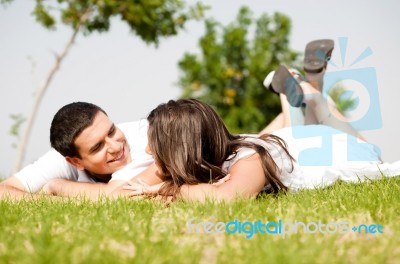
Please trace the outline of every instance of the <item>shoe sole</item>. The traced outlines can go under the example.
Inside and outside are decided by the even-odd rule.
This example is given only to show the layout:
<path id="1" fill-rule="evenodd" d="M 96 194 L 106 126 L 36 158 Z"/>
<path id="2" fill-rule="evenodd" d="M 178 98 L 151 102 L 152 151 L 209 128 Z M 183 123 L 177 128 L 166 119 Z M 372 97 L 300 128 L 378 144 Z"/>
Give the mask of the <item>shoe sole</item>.
<path id="1" fill-rule="evenodd" d="M 330 39 L 320 39 L 322 40 L 317 40 L 310 42 L 306 45 L 305 51 L 304 64 L 304 71 L 310 73 L 318 73 L 322 71 L 326 66 L 328 60 L 329 62 L 334 46 L 334 41 Z"/>
<path id="2" fill-rule="evenodd" d="M 294 107 L 300 107 L 303 101 L 304 96 L 303 91 L 300 85 L 284 65 L 280 65 L 278 69 L 276 70 L 272 80 L 272 88 L 275 92 L 285 94 L 290 105 Z"/>

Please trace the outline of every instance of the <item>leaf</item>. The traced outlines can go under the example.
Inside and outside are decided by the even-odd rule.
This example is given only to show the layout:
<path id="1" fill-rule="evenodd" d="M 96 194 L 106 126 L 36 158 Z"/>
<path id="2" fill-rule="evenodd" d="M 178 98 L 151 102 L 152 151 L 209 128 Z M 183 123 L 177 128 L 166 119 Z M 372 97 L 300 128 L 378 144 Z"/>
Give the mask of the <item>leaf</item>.
<path id="1" fill-rule="evenodd" d="M 19 136 L 19 134 L 20 128 L 23 123 L 26 119 L 24 118 L 22 114 L 18 113 L 20 114 L 10 114 L 10 117 L 13 121 L 14 122 L 10 128 L 10 132 L 9 130 L 10 135 L 14 136 L 18 138 Z"/>
<path id="2" fill-rule="evenodd" d="M 55 25 L 55 20 L 48 12 L 44 7 L 41 1 L 37 1 L 37 3 L 33 12 L 33 14 L 36 18 L 36 20 L 46 28 L 50 29 L 54 29 Z"/>

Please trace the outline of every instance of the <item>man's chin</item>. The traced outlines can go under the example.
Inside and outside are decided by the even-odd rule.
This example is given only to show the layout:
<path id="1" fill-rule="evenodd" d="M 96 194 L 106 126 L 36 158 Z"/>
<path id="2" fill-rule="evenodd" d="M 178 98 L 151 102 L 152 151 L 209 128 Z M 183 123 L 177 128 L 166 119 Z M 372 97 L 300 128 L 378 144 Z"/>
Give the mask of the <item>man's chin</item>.
<path id="1" fill-rule="evenodd" d="M 128 161 L 126 161 L 123 163 L 118 164 L 118 166 L 113 167 L 115 168 L 111 174 L 114 172 L 115 172 L 125 167 L 128 163 Z"/>

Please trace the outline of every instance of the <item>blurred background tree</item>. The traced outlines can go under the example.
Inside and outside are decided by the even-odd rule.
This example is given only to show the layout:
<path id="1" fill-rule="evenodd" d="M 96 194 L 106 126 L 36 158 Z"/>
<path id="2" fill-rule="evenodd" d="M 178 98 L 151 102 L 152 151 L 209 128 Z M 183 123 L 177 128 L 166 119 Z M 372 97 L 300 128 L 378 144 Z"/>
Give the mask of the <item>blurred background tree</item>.
<path id="1" fill-rule="evenodd" d="M 34 103 L 23 127 L 24 130 L 18 144 L 17 155 L 13 170 L 14 173 L 19 170 L 24 159 L 25 151 L 40 103 L 55 74 L 59 69 L 62 61 L 66 57 L 76 38 L 81 31 L 84 35 L 88 35 L 94 32 L 106 32 L 110 29 L 111 19 L 114 17 L 118 17 L 127 24 L 135 35 L 148 44 L 153 44 L 157 45 L 162 37 L 167 37 L 176 35 L 184 26 L 190 20 L 203 18 L 203 13 L 207 8 L 199 2 L 188 7 L 183 0 L 45 0 L 36 0 L 35 8 L 32 13 L 38 22 L 47 29 L 55 30 L 57 25 L 62 24 L 72 29 L 71 36 L 63 49 L 59 54 L 55 54 L 55 60 L 54 64 L 50 69 L 48 75 L 43 84 L 35 93 Z M 18 118 L 13 128 L 22 128 L 21 118 Z M 14 0 L 0 0 L 1 4 L 6 5 L 10 4 Z M 14 135 L 19 135 L 19 131 L 13 131 Z"/>
<path id="2" fill-rule="evenodd" d="M 205 8 L 200 2 L 192 6 L 187 6 L 183 0 L 50 0 L 36 0 L 36 5 L 33 14 L 38 22 L 45 27 L 51 29 L 55 29 L 57 23 L 62 23 L 76 29 L 80 27 L 85 35 L 94 32 L 107 32 L 110 28 L 110 19 L 114 17 L 118 17 L 129 26 L 133 33 L 140 37 L 139 38 L 147 43 L 158 43 L 160 38 L 176 35 L 180 29 L 182 29 L 186 22 L 192 19 L 200 19 L 203 15 Z M 2 0 L 9 2 L 11 0 Z M 56 19 L 59 15 L 59 20 Z"/>
<path id="3" fill-rule="evenodd" d="M 270 16 L 264 13 L 257 19 L 253 18 L 252 12 L 246 7 L 242 7 L 238 12 L 236 20 L 225 26 L 212 19 L 205 19 L 205 34 L 199 41 L 200 55 L 186 53 L 179 63 L 182 74 L 179 80 L 179 86 L 183 89 L 181 98 L 196 98 L 213 105 L 224 120 L 231 132 L 238 133 L 258 132 L 280 112 L 280 104 L 279 97 L 271 91 L 267 91 L 263 85 L 263 80 L 269 72 L 274 70 L 282 63 L 299 68 L 298 53 L 289 48 L 289 36 L 291 28 L 290 18 L 278 12 Z"/>

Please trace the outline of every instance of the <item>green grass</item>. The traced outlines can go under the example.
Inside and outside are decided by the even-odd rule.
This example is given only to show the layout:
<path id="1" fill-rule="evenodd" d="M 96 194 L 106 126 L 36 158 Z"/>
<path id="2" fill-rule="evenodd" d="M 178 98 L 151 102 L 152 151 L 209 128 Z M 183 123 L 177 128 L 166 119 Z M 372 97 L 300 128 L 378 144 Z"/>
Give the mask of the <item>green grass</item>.
<path id="1" fill-rule="evenodd" d="M 121 199 L 116 201 L 103 201 L 98 203 L 70 201 L 58 201 L 45 198 L 37 200 L 13 202 L 0 200 L 0 263 L 208 263 L 396 263 L 400 262 L 400 177 L 358 184 L 338 183 L 328 188 L 315 190 L 309 190 L 275 196 L 270 195 L 252 200 L 243 200 L 228 204 L 217 204 L 210 202 L 204 204 L 179 202 L 167 205 L 148 200 L 133 201 Z M 351 230 L 345 234 L 312 234 L 301 232 L 287 235 L 257 234 L 247 240 L 244 234 L 213 234 L 189 232 L 186 222 L 196 216 L 194 223 L 202 221 L 218 222 L 241 221 L 289 221 L 316 222 L 320 219 L 322 223 L 347 221 L 350 227 L 361 224 L 379 224 L 383 226 L 383 234 L 356 233 Z"/>

